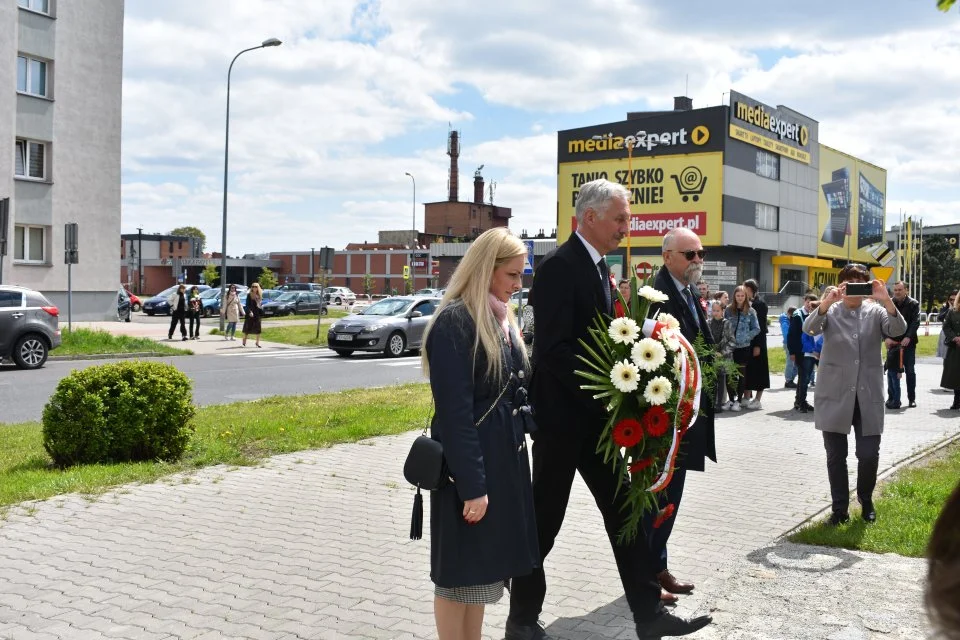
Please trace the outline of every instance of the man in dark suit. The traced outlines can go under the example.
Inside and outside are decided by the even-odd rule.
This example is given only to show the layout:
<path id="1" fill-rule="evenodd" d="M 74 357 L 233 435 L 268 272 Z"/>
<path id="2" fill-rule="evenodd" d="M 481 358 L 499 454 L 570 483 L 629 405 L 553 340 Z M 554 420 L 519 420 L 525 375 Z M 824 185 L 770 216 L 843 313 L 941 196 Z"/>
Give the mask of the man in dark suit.
<path id="1" fill-rule="evenodd" d="M 536 319 L 531 386 L 530 393 L 538 428 L 533 437 L 533 486 L 541 564 L 531 575 L 514 578 L 505 640 L 545 640 L 549 638 L 537 622 L 547 592 L 543 561 L 550 552 L 561 527 L 575 474 L 579 472 L 595 499 L 602 516 L 640 640 L 689 634 L 709 624 L 712 619 L 707 616 L 688 621 L 664 611 L 649 546 L 642 532 L 631 543 L 617 544 L 617 538 L 625 517 L 622 508 L 629 480 L 616 472 L 595 449 L 607 417 L 600 401 L 592 399 L 592 393 L 579 388 L 585 382 L 573 372 L 583 366 L 576 355 L 586 353 L 578 340 L 589 340 L 588 330 L 598 313 L 612 314 L 613 286 L 603 255 L 617 248 L 627 232 L 629 218 L 628 191 L 620 185 L 601 179 L 582 185 L 576 205 L 577 231 L 569 240 L 547 255 L 537 269 L 530 295 Z"/>
<path id="2" fill-rule="evenodd" d="M 652 286 L 669 297 L 666 302 L 653 306 L 653 310 L 667 312 L 678 319 L 682 333 L 692 345 L 699 334 L 707 344 L 714 344 L 695 284 L 699 281 L 702 274 L 704 253 L 701 241 L 695 233 L 685 228 L 674 228 L 664 236 L 662 247 L 664 263 L 656 277 Z M 654 559 L 657 578 L 664 591 L 660 597 L 666 604 L 677 601 L 675 594 L 690 593 L 695 585 L 676 579 L 668 568 L 667 543 L 680 507 L 687 470 L 704 471 L 707 456 L 716 463 L 713 409 L 710 404 L 711 393 L 705 389 L 701 397 L 700 414 L 695 423 L 685 434 L 678 457 L 677 468 L 669 485 L 660 495 L 661 506 L 672 503 L 675 508 L 674 515 L 662 523 L 658 529 L 653 527 L 653 513 L 644 521 Z"/>

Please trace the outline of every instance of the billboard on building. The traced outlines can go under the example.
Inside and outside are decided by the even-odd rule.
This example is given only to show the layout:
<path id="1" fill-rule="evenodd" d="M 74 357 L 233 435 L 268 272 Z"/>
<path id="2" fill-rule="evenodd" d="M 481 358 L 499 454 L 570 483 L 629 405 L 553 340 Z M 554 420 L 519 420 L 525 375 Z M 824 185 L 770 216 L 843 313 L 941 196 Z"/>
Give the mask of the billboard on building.
<path id="1" fill-rule="evenodd" d="M 812 130 L 815 122 L 796 113 L 780 107 L 772 107 L 738 92 L 730 91 L 730 112 L 729 133 L 730 137 L 805 164 L 811 164 L 811 146 L 816 142 Z"/>
<path id="2" fill-rule="evenodd" d="M 665 232 L 677 226 L 689 227 L 700 235 L 704 244 L 719 244 L 721 240 L 722 181 L 725 110 L 721 107 L 688 112 L 677 112 L 558 132 L 558 242 L 564 242 L 575 230 L 575 205 L 580 186 L 600 177 L 621 184 L 631 190 L 631 223 L 630 246 L 635 247 L 659 247 Z"/>
<path id="3" fill-rule="evenodd" d="M 820 145 L 818 225 L 818 256 L 836 258 L 869 264 L 884 262 L 885 254 L 889 253 L 884 237 L 885 215 L 886 170 L 826 146 Z"/>

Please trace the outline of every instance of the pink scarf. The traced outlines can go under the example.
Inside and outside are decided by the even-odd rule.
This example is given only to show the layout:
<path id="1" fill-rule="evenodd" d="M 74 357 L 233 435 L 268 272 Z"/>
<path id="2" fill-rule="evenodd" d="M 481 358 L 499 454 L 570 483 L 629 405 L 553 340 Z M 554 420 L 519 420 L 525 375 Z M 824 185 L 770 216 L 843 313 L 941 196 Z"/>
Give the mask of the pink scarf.
<path id="1" fill-rule="evenodd" d="M 498 299 L 494 294 L 490 293 L 488 298 L 490 308 L 499 324 L 504 334 L 506 340 L 508 344 L 512 344 L 510 330 L 510 325 L 507 319 L 507 308 L 506 304 Z"/>

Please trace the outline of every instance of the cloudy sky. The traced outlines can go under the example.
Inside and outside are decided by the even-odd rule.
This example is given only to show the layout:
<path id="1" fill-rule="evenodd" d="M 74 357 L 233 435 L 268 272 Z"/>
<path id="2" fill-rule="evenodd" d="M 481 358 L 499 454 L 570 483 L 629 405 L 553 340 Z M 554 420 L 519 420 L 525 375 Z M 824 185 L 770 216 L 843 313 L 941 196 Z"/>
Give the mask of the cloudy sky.
<path id="1" fill-rule="evenodd" d="M 513 230 L 552 230 L 556 225 L 556 131 L 624 119 L 627 111 L 672 108 L 673 96 L 688 93 L 696 107 L 718 105 L 731 88 L 772 105 L 783 104 L 820 121 L 820 141 L 888 169 L 888 225 L 897 222 L 901 209 L 923 217 L 927 224 L 943 224 L 960 219 L 960 13 L 938 13 L 934 0 L 780 1 L 736 4 L 706 0 L 484 0 L 127 0 L 124 52 L 123 232 L 164 232 L 181 225 L 196 225 L 208 235 L 208 250 L 220 249 L 226 77 L 232 55 L 274 36 L 284 45 L 247 52 L 234 64 L 231 87 L 229 254 L 302 249 L 377 240 L 377 229 L 410 229 L 412 212 L 412 173 L 416 180 L 416 227 L 423 230 L 423 203 L 447 199 L 446 139 L 450 126 L 462 132 L 460 199 L 472 197 L 472 171 L 483 163 L 485 180 L 496 182 L 495 203 L 514 208 Z"/>

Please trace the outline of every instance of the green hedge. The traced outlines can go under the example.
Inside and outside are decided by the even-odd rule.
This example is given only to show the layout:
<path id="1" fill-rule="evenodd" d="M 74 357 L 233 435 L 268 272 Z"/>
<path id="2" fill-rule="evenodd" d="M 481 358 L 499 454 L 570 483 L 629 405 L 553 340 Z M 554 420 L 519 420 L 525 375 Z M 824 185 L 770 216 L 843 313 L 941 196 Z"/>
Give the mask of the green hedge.
<path id="1" fill-rule="evenodd" d="M 89 463 L 179 459 L 188 444 L 193 428 L 191 422 L 195 413 L 192 401 L 192 381 L 173 366 L 155 362 L 124 361 L 74 371 L 60 382 L 43 412 L 43 445 L 55 463 L 60 467 Z"/>

